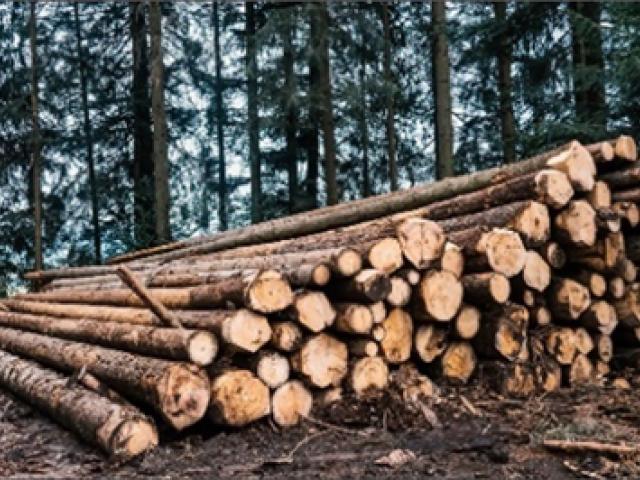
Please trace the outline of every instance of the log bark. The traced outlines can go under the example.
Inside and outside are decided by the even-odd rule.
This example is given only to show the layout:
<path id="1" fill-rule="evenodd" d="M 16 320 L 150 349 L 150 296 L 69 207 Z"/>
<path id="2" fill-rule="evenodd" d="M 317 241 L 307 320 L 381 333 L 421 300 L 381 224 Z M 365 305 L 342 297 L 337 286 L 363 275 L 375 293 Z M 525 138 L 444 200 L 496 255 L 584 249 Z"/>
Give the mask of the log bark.
<path id="1" fill-rule="evenodd" d="M 631 202 L 638 203 L 640 200 L 640 186 L 635 188 L 631 188 L 624 190 L 620 190 L 612 192 L 612 202 Z"/>
<path id="2" fill-rule="evenodd" d="M 210 395 L 211 397 L 209 407 L 208 416 L 214 423 L 236 427 L 244 426 L 265 416 L 271 412 L 270 394 L 268 387 L 251 372 L 247 370 L 228 370 L 216 375 L 211 381 Z"/>
<path id="3" fill-rule="evenodd" d="M 312 332 L 317 333 L 332 325 L 336 317 L 336 312 L 325 294 L 321 292 L 305 291 L 296 293 L 296 294 L 291 306 L 284 312 L 284 316 L 289 319 L 293 320 L 302 325 Z"/>
<path id="4" fill-rule="evenodd" d="M 37 363 L 23 359 L 6 352 L 0 351 L 0 385 L 32 405 L 48 414 L 54 419 L 80 436 L 84 440 L 101 448 L 111 456 L 121 460 L 127 460 L 156 447 L 158 443 L 158 435 L 153 422 L 134 407 L 115 403 L 101 395 L 69 382 L 69 378 L 43 367 Z"/>
<path id="5" fill-rule="evenodd" d="M 555 242 L 548 242 L 542 247 L 539 252 L 549 265 L 554 269 L 562 269 L 566 262 L 567 258 L 565 252 L 559 244 Z"/>
<path id="6" fill-rule="evenodd" d="M 572 321 L 578 319 L 588 308 L 591 303 L 590 293 L 588 289 L 579 283 L 573 280 L 564 278 L 557 278 L 553 280 L 547 297 L 550 307 L 555 317 L 562 320 Z"/>
<path id="7" fill-rule="evenodd" d="M 414 342 L 414 346 L 417 356 L 425 363 L 431 363 L 443 354 L 448 345 L 447 332 L 445 328 L 439 327 L 434 324 L 427 325 L 420 325 L 416 330 Z"/>
<path id="8" fill-rule="evenodd" d="M 441 358 L 441 364 L 442 376 L 449 382 L 456 384 L 466 384 L 475 370 L 477 361 L 474 349 L 468 342 L 453 342 L 447 348 Z"/>
<path id="9" fill-rule="evenodd" d="M 351 366 L 348 378 L 349 385 L 357 396 L 362 396 L 373 391 L 382 390 L 389 384 L 389 368 L 383 358 L 376 356 L 374 357 L 364 357 L 355 361 Z"/>
<path id="10" fill-rule="evenodd" d="M 596 218 L 596 211 L 584 200 L 576 200 L 570 202 L 556 217 L 554 221 L 556 238 L 568 245 L 580 247 L 587 247 L 595 245 L 597 231 Z"/>
<path id="11" fill-rule="evenodd" d="M 559 364 L 564 366 L 572 364 L 577 353 L 575 334 L 573 330 L 565 327 L 566 328 L 554 328 L 546 335 L 545 344 L 547 351 Z"/>
<path id="12" fill-rule="evenodd" d="M 271 270 L 266 270 L 247 277 L 240 275 L 230 277 L 217 284 L 183 288 L 156 288 L 150 289 L 152 295 L 167 308 L 175 309 L 186 308 L 209 308 L 224 307 L 230 302 L 245 306 L 261 313 L 271 313 L 282 310 L 291 304 L 293 295 L 288 282 L 278 272 Z M 53 302 L 99 304 L 133 307 L 146 306 L 134 293 L 127 289 L 101 290 L 87 290 L 71 289 L 48 292 L 21 295 L 16 298 Z"/>
<path id="13" fill-rule="evenodd" d="M 525 161 L 460 177 L 447 179 L 431 184 L 418 186 L 408 190 L 323 208 L 310 213 L 308 212 L 254 225 L 240 229 L 185 241 L 175 242 L 162 248 L 163 253 L 136 252 L 110 260 L 115 263 L 144 258 L 144 261 L 166 261 L 260 242 L 273 241 L 312 233 L 368 220 L 399 212 L 422 207 L 431 203 L 478 190 L 507 179 L 539 170 L 550 162 L 551 168 L 565 172 L 571 182 L 581 190 L 590 190 L 595 172 L 595 165 L 588 151 L 575 141 Z"/>
<path id="14" fill-rule="evenodd" d="M 277 350 L 285 352 L 292 352 L 298 349 L 301 345 L 303 341 L 303 333 L 300 327 L 296 323 L 289 321 L 283 321 L 279 322 L 275 322 L 271 325 L 272 333 L 270 341 L 270 345 Z"/>
<path id="15" fill-rule="evenodd" d="M 524 343 L 526 339 L 526 333 L 528 321 L 528 311 L 526 308 L 516 304 L 511 304 L 495 310 L 490 314 L 486 315 L 474 340 L 474 346 L 477 352 L 482 355 L 489 358 L 503 358 L 510 361 L 516 360 L 521 352 Z"/>
<path id="16" fill-rule="evenodd" d="M 70 319 L 5 312 L 0 312 L 0 326 L 31 331 L 51 336 L 101 345 L 146 355 L 176 360 L 189 361 L 201 366 L 210 364 L 218 353 L 218 343 L 216 337 L 208 332 L 183 329 L 153 327 L 112 322 L 105 322 L 87 319 Z"/>
<path id="17" fill-rule="evenodd" d="M 410 357 L 412 347 L 413 333 L 413 324 L 411 316 L 403 310 L 398 308 L 393 308 L 389 313 L 387 317 L 382 324 L 385 332 L 384 338 L 380 341 L 380 345 L 383 356 L 388 363 L 395 364 L 401 363 L 407 361 Z"/>
<path id="18" fill-rule="evenodd" d="M 374 303 L 383 300 L 389 293 L 392 286 L 388 277 L 379 271 L 372 269 L 365 269 L 353 277 L 346 279 L 333 282 L 329 285 L 327 290 L 332 298 L 340 301 L 364 303 Z"/>
<path id="19" fill-rule="evenodd" d="M 293 369 L 301 374 L 313 387 L 324 388 L 331 386 L 338 386 L 347 374 L 347 362 L 348 352 L 345 344 L 326 334 L 322 333 L 312 337 L 306 341 L 299 351 L 293 354 L 291 358 L 291 364 Z"/>
<path id="20" fill-rule="evenodd" d="M 509 298 L 511 291 L 509 280 L 503 275 L 492 272 L 486 273 L 470 274 L 462 277 L 462 283 L 464 291 L 464 298 L 468 301 L 480 306 L 493 303 L 504 304 Z"/>
<path id="21" fill-rule="evenodd" d="M 310 414 L 313 404 L 313 397 L 310 391 L 299 381 L 295 380 L 291 380 L 278 388 L 274 393 L 271 400 L 273 421 L 278 425 L 282 427 L 288 427 L 297 425 L 302 418 L 306 417 Z"/>
<path id="22" fill-rule="evenodd" d="M 208 378 L 201 370 L 193 365 L 140 356 L 116 350 L 0 327 L 0 348 L 15 354 L 27 356 L 37 361 L 65 371 L 79 370 L 85 368 L 89 372 L 118 390 L 151 406 L 177 431 L 194 424 L 204 416 L 209 400 L 208 390 L 209 386 Z"/>
<path id="23" fill-rule="evenodd" d="M 424 275 L 419 287 L 419 292 L 414 303 L 414 315 L 421 319 L 432 320 L 443 322 L 450 321 L 456 314 L 461 306 L 463 295 L 463 289 L 462 282 L 449 272 L 430 270 Z"/>
<path id="24" fill-rule="evenodd" d="M 334 325 L 335 329 L 344 333 L 359 335 L 369 335 L 373 326 L 373 316 L 369 306 L 350 303 L 336 303 L 335 308 L 337 313 Z"/>
<path id="25" fill-rule="evenodd" d="M 601 181 L 606 182 L 609 186 L 611 190 L 623 190 L 627 188 L 637 186 L 640 179 L 640 166 L 637 162 L 625 168 L 599 174 L 598 177 Z"/>

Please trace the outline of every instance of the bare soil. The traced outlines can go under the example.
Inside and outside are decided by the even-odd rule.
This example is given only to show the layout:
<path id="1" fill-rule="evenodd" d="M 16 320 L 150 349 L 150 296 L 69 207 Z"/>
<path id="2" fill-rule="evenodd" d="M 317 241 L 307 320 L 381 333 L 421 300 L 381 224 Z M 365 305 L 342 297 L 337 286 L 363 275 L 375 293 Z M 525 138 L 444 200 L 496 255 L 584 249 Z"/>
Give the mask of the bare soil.
<path id="1" fill-rule="evenodd" d="M 296 428 L 280 430 L 267 420 L 241 430 L 223 430 L 206 423 L 180 434 L 161 430 L 161 445 L 155 451 L 125 464 L 112 461 L 16 398 L 0 390 L 0 477 L 149 477 L 160 478 L 372 478 L 507 479 L 640 478 L 640 457 L 621 458 L 590 454 L 567 454 L 551 452 L 539 445 L 543 438 L 598 440 L 604 442 L 640 443 L 640 405 L 636 388 L 620 391 L 606 386 L 588 386 L 523 400 L 506 399 L 477 383 L 461 388 L 446 388 L 421 411 L 410 408 L 391 392 L 357 401 L 351 398 L 314 412 L 314 416 Z M 633 386 L 640 379 L 627 375 Z"/>

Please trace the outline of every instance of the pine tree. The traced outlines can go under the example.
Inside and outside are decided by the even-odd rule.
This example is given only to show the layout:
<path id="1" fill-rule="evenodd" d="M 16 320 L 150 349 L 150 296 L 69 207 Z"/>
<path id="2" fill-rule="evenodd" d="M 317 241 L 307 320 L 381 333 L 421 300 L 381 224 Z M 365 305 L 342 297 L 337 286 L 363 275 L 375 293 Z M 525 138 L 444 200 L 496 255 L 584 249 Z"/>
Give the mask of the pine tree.
<path id="1" fill-rule="evenodd" d="M 262 220 L 262 196 L 261 167 L 259 137 L 258 98 L 258 76 L 255 9 L 253 1 L 246 1 L 245 6 L 246 63 L 247 87 L 247 99 L 248 119 L 247 123 L 248 137 L 248 144 L 251 184 L 251 220 L 253 224 Z"/>
<path id="2" fill-rule="evenodd" d="M 42 221 L 42 210 L 41 187 L 42 180 L 41 173 L 41 143 L 39 122 L 38 54 L 37 31 L 37 17 L 36 0 L 31 0 L 30 5 L 29 35 L 31 59 L 31 101 L 32 121 L 31 144 L 31 160 L 33 191 L 34 245 L 34 268 L 40 271 L 43 267 Z"/>

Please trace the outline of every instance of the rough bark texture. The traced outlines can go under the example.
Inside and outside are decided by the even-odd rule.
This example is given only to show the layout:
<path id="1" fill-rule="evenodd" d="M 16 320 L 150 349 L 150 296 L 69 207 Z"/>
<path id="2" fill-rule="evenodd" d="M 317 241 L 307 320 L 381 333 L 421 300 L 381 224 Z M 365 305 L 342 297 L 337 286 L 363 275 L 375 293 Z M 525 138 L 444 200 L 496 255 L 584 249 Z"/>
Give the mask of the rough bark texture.
<path id="1" fill-rule="evenodd" d="M 246 52 L 247 90 L 247 126 L 249 142 L 249 159 L 251 175 L 251 219 L 254 224 L 262 221 L 262 197 L 261 166 L 259 140 L 258 92 L 258 71 L 256 37 L 255 4 L 250 1 L 245 1 Z"/>
<path id="2" fill-rule="evenodd" d="M 101 448 L 116 459 L 127 460 L 152 449 L 158 444 L 158 436 L 153 422 L 132 406 L 115 403 L 103 396 L 70 382 L 68 378 L 54 371 L 44 368 L 37 363 L 19 358 L 6 352 L 0 351 L 0 384 L 9 391 L 46 413 L 66 427 L 78 434 L 84 440 Z"/>
<path id="3" fill-rule="evenodd" d="M 498 63 L 498 74 L 499 106 L 501 125 L 501 134 L 504 163 L 513 163 L 516 159 L 515 145 L 516 141 L 516 130 L 513 110 L 512 95 L 512 82 L 511 75 L 513 42 L 511 38 L 511 31 L 509 21 L 507 17 L 507 2 L 493 2 L 494 13 L 497 25 L 496 52 Z"/>

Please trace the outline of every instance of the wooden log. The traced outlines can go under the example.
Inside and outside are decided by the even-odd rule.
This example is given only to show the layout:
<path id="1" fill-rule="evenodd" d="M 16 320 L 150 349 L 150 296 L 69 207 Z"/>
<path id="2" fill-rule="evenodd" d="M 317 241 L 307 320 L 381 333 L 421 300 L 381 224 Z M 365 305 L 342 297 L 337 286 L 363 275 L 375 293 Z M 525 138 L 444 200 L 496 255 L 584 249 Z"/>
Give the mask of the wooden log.
<path id="1" fill-rule="evenodd" d="M 413 334 L 413 324 L 411 316 L 403 310 L 399 308 L 394 308 L 389 313 L 387 317 L 382 324 L 385 333 L 383 338 L 380 342 L 380 346 L 383 356 L 388 363 L 395 364 L 401 363 L 407 361 L 411 354 Z"/>
<path id="2" fill-rule="evenodd" d="M 573 329 L 564 327 L 562 328 L 554 328 L 549 331 L 545 339 L 545 345 L 548 353 L 561 365 L 570 365 L 572 364 L 577 353 L 575 334 Z"/>
<path id="3" fill-rule="evenodd" d="M 370 267 L 388 275 L 391 274 L 403 266 L 404 261 L 403 256 L 403 251 L 400 243 L 396 238 L 390 237 L 375 241 L 370 245 L 367 244 L 362 250 L 364 250 L 363 255 Z"/>
<path id="4" fill-rule="evenodd" d="M 373 316 L 370 308 L 365 305 L 350 303 L 336 303 L 335 308 L 337 315 L 333 326 L 339 331 L 345 333 L 359 335 L 369 335 L 373 326 Z"/>
<path id="5" fill-rule="evenodd" d="M 640 222 L 640 210 L 635 202 L 613 202 L 612 207 L 613 211 L 618 214 L 621 220 L 623 225 L 630 228 L 636 228 Z"/>
<path id="6" fill-rule="evenodd" d="M 593 302 L 580 318 L 581 324 L 591 330 L 610 335 L 616 327 L 618 323 L 616 311 L 612 305 L 605 301 L 602 300 Z"/>
<path id="7" fill-rule="evenodd" d="M 87 344 L 49 337 L 43 335 L 0 327 L 0 348 L 18 355 L 23 355 L 58 369 L 68 371 L 84 369 L 121 391 L 153 407 L 177 431 L 194 424 L 204 416 L 209 400 L 208 390 L 209 384 L 207 377 L 200 369 L 190 364 L 167 361 Z"/>
<path id="8" fill-rule="evenodd" d="M 614 159 L 615 155 L 615 151 L 611 143 L 607 142 L 600 142 L 585 146 L 593 158 L 596 163 L 603 163 L 608 162 Z"/>
<path id="9" fill-rule="evenodd" d="M 322 333 L 309 338 L 300 349 L 291 356 L 291 365 L 294 370 L 298 372 L 312 385 L 319 388 L 325 388 L 331 385 L 335 386 L 339 385 L 347 373 L 347 362 L 348 352 L 345 344 L 326 334 Z"/>
<path id="10" fill-rule="evenodd" d="M 289 380 L 290 372 L 290 367 L 288 358 L 275 351 L 263 350 L 253 357 L 254 369 L 256 376 L 266 385 L 271 389 L 275 389 L 279 387 Z"/>
<path id="11" fill-rule="evenodd" d="M 290 320 L 271 323 L 272 333 L 270 340 L 270 345 L 277 350 L 285 352 L 292 352 L 298 349 L 301 345 L 303 341 L 303 335 L 302 331 L 298 325 Z"/>
<path id="12" fill-rule="evenodd" d="M 547 296 L 548 302 L 554 316 L 559 319 L 571 321 L 579 318 L 588 308 L 591 303 L 589 290 L 581 284 L 570 279 L 557 277 L 553 280 Z"/>
<path id="13" fill-rule="evenodd" d="M 380 351 L 379 345 L 376 341 L 368 339 L 356 339 L 348 341 L 348 348 L 350 356 L 361 357 L 374 357 L 378 355 Z"/>
<path id="14" fill-rule="evenodd" d="M 368 305 L 368 306 L 371 311 L 373 324 L 375 325 L 380 324 L 383 322 L 387 315 L 387 310 L 385 305 L 383 301 L 381 301 Z"/>
<path id="15" fill-rule="evenodd" d="M 515 304 L 509 304 L 490 312 L 482 321 L 478 333 L 474 339 L 474 347 L 479 354 L 489 358 L 502 358 L 512 361 L 516 360 L 522 349 L 522 346 L 526 339 L 526 333 L 528 322 L 528 311 L 525 307 Z"/>
<path id="16" fill-rule="evenodd" d="M 552 312 L 546 307 L 541 305 L 530 308 L 530 314 L 529 314 L 532 324 L 538 327 L 543 327 L 551 324 L 553 317 Z"/>
<path id="17" fill-rule="evenodd" d="M 450 321 L 456 314 L 461 306 L 463 294 L 462 282 L 449 272 L 433 270 L 430 270 L 424 275 L 419 287 L 419 291 L 414 302 L 414 313 L 418 318 L 439 321 Z"/>
<path id="18" fill-rule="evenodd" d="M 421 276 L 419 271 L 415 269 L 409 267 L 405 267 L 395 272 L 394 276 L 400 277 L 406 281 L 412 286 L 416 285 L 420 282 Z M 443 254 L 443 256 L 447 254 L 447 245 L 454 245 L 449 242 L 445 245 L 445 251 Z M 441 269 L 449 270 L 445 268 Z"/>
<path id="19" fill-rule="evenodd" d="M 609 444 L 601 442 L 587 441 L 580 441 L 558 440 L 545 439 L 542 444 L 549 449 L 558 450 L 569 452 L 594 452 L 608 455 L 612 454 L 619 455 L 632 455 L 637 453 L 640 447 L 633 445 L 623 445 Z"/>
<path id="20" fill-rule="evenodd" d="M 98 321 L 87 319 L 71 319 L 6 312 L 0 312 L 0 326 L 31 331 L 47 335 L 96 344 L 141 354 L 176 360 L 189 361 L 201 366 L 210 364 L 218 353 L 218 343 L 216 337 L 209 332 L 183 329 L 155 327 Z"/>
<path id="21" fill-rule="evenodd" d="M 365 303 L 374 303 L 385 299 L 391 288 L 391 284 L 389 278 L 381 272 L 373 269 L 364 269 L 355 276 L 350 278 L 333 282 L 328 286 L 327 290 L 332 298 L 339 301 Z"/>
<path id="22" fill-rule="evenodd" d="M 271 412 L 271 400 L 268 387 L 250 371 L 239 370 L 227 370 L 216 375 L 212 378 L 210 392 L 211 397 L 208 414 L 209 418 L 215 423 L 235 427 L 244 426 L 265 416 Z"/>
<path id="23" fill-rule="evenodd" d="M 611 191 L 608 184 L 601 180 L 599 180 L 594 183 L 594 187 L 591 191 L 586 194 L 586 198 L 590 205 L 596 210 L 603 208 L 610 208 L 612 204 L 611 195 Z"/>
<path id="24" fill-rule="evenodd" d="M 405 363 L 396 370 L 391 373 L 391 381 L 396 388 L 401 392 L 403 401 L 411 405 L 420 405 L 437 395 L 439 390 L 435 384 L 427 376 L 423 374 L 411 363 Z"/>
<path id="25" fill-rule="evenodd" d="M 291 380 L 278 388 L 274 393 L 271 400 L 271 406 L 273 419 L 276 424 L 282 427 L 288 427 L 297 425 L 301 419 L 306 417 L 310 414 L 313 404 L 313 397 L 310 391 L 299 381 L 295 380 Z"/>
<path id="26" fill-rule="evenodd" d="M 548 264 L 537 251 L 529 250 L 526 255 L 525 264 L 522 271 L 522 280 L 527 287 L 534 290 L 534 291 L 541 292 L 545 291 L 549 285 L 551 280 L 551 270 Z"/>
<path id="27" fill-rule="evenodd" d="M 0 385 L 20 398 L 46 413 L 54 419 L 80 436 L 84 440 L 101 448 L 111 456 L 121 460 L 127 460 L 156 447 L 158 443 L 158 435 L 153 422 L 132 406 L 115 403 L 103 396 L 70 382 L 69 378 L 31 361 L 25 360 L 0 350 Z"/>
<path id="28" fill-rule="evenodd" d="M 351 366 L 348 378 L 348 382 L 351 389 L 355 392 L 356 396 L 362 396 L 373 391 L 382 390 L 387 387 L 389 380 L 389 368 L 383 358 L 377 356 L 371 357 L 367 356 L 356 360 Z"/>
<path id="29" fill-rule="evenodd" d="M 230 312 L 221 311 L 222 315 L 215 316 L 211 315 L 206 324 L 208 329 L 215 332 L 226 347 L 227 353 L 241 352 L 250 353 L 254 353 L 264 346 L 268 342 L 272 335 L 271 328 L 267 320 L 264 316 L 256 314 L 248 310 L 244 309 Z"/>
<path id="30" fill-rule="evenodd" d="M 536 377 L 531 366 L 524 363 L 506 363 L 498 361 L 482 362 L 482 377 L 486 378 L 494 387 L 496 391 L 503 395 L 508 397 L 527 398 L 531 396 L 536 391 Z"/>
<path id="31" fill-rule="evenodd" d="M 519 235 L 511 230 L 501 229 L 494 229 L 488 232 L 482 228 L 478 227 L 468 230 L 455 232 L 450 235 L 450 240 L 463 247 L 465 255 L 465 270 L 469 272 L 485 271 L 492 270 L 511 278 L 522 271 L 526 258 L 526 250 Z"/>
<path id="32" fill-rule="evenodd" d="M 294 299 L 290 307 L 284 312 L 284 316 L 288 319 L 295 321 L 302 325 L 312 332 L 317 333 L 332 325 L 336 317 L 336 312 L 325 294 L 321 292 L 309 291 L 302 291 L 295 294 Z"/>
<path id="33" fill-rule="evenodd" d="M 477 363 L 475 352 L 472 346 L 468 342 L 458 341 L 450 344 L 446 349 L 441 358 L 441 367 L 442 375 L 448 382 L 456 384 L 466 384 L 475 370 Z"/>
<path id="34" fill-rule="evenodd" d="M 605 295 L 607 288 L 607 282 L 605 277 L 601 274 L 584 269 L 580 269 L 577 271 L 572 273 L 572 278 L 588 288 L 591 295 L 598 298 Z"/>
<path id="35" fill-rule="evenodd" d="M 599 174 L 598 177 L 600 180 L 605 182 L 609 185 L 610 189 L 616 191 L 625 189 L 631 187 L 637 186 L 640 181 L 640 165 L 636 162 L 623 169 L 619 169 Z"/>
<path id="36" fill-rule="evenodd" d="M 596 379 L 602 379 L 609 375 L 609 374 L 611 370 L 609 364 L 601 361 L 597 359 L 594 363 L 594 375 Z"/>
<path id="37" fill-rule="evenodd" d="M 612 304 L 615 309 L 618 320 L 621 324 L 627 327 L 632 328 L 640 327 L 640 284 L 635 283 L 626 287 L 624 296 L 620 299 L 613 300 Z"/>
<path id="38" fill-rule="evenodd" d="M 305 213 L 266 222 L 209 236 L 178 242 L 164 246 L 161 252 L 151 252 L 133 253 L 117 258 L 116 262 L 129 261 L 143 257 L 147 261 L 165 261 L 218 251 L 239 246 L 299 236 L 368 220 L 386 215 L 421 207 L 428 204 L 478 190 L 495 183 L 497 179 L 507 179 L 539 170 L 548 164 L 551 168 L 565 172 L 573 185 L 579 189 L 588 191 L 592 188 L 595 165 L 589 152 L 575 141 L 568 144 L 525 161 L 456 178 L 451 178 L 438 182 L 420 186 L 404 191 L 332 206 Z"/>
<path id="39" fill-rule="evenodd" d="M 581 354 L 588 355 L 595 347 L 594 341 L 588 331 L 584 328 L 579 327 L 574 330 L 574 337 L 576 346 L 576 350 Z"/>
<path id="40" fill-rule="evenodd" d="M 292 303 L 293 296 L 289 284 L 277 271 L 267 270 L 254 275 L 246 277 L 239 275 L 231 277 L 217 284 L 183 288 L 156 288 L 150 289 L 153 296 L 166 307 L 172 309 L 209 308 L 226 307 L 228 302 L 238 304 L 262 313 L 271 313 L 283 310 Z M 70 289 L 41 293 L 25 294 L 16 297 L 21 299 L 51 302 L 96 304 L 135 307 L 146 306 L 134 293 L 127 289 L 99 290 L 88 290 Z"/>
<path id="41" fill-rule="evenodd" d="M 597 228 L 596 221 L 596 212 L 586 200 L 573 200 L 556 216 L 554 222 L 555 232 L 557 239 L 569 245 L 581 247 L 585 247 L 594 246 L 596 239 Z"/>
<path id="42" fill-rule="evenodd" d="M 419 218 L 409 218 L 398 225 L 396 229 L 396 234 L 404 255 L 413 266 L 418 269 L 423 269 L 431 267 L 435 261 L 441 257 L 446 240 L 444 232 L 438 224 L 432 221 Z"/>
<path id="43" fill-rule="evenodd" d="M 561 387 L 562 381 L 562 371 L 560 365 L 554 360 L 546 355 L 542 354 L 533 365 L 533 371 L 535 378 L 537 388 L 544 392 L 552 392 L 556 391 Z"/>
<path id="44" fill-rule="evenodd" d="M 499 206 L 482 212 L 452 218 L 438 222 L 440 226 L 448 233 L 467 229 L 478 226 L 482 226 L 490 228 L 499 227 L 509 228 L 520 234 L 521 238 L 529 245 L 539 245 L 548 240 L 550 233 L 550 222 L 548 209 L 545 205 L 534 201 L 524 201 Z"/>
<path id="45" fill-rule="evenodd" d="M 610 278 L 607 285 L 608 285 L 607 289 L 609 294 L 611 298 L 615 299 L 619 299 L 623 297 L 625 293 L 626 286 L 623 278 L 617 276 L 613 276 L 615 277 Z"/>
<path id="46" fill-rule="evenodd" d="M 597 360 L 606 363 L 610 362 L 613 357 L 614 347 L 612 339 L 610 335 L 604 334 L 596 334 L 594 337 L 594 346 L 593 357 Z"/>
<path id="47" fill-rule="evenodd" d="M 377 342 L 382 342 L 386 335 L 386 331 L 383 325 L 379 324 L 380 325 L 375 325 L 372 329 L 371 334 L 371 338 Z"/>
<path id="48" fill-rule="evenodd" d="M 631 202 L 638 203 L 640 200 L 640 187 L 634 187 L 636 188 L 631 188 L 624 190 L 612 191 L 612 202 Z"/>
<path id="49" fill-rule="evenodd" d="M 481 315 L 480 310 L 473 306 L 469 305 L 463 305 L 453 321 L 451 332 L 453 333 L 455 337 L 464 340 L 469 340 L 476 336 L 480 327 Z"/>
<path id="50" fill-rule="evenodd" d="M 390 291 L 385 300 L 393 307 L 403 307 L 407 305 L 411 298 L 412 290 L 410 284 L 403 279 L 395 276 L 390 278 L 391 286 Z"/>
<path id="51" fill-rule="evenodd" d="M 626 243 L 625 241 L 626 250 L 625 250 L 627 258 L 635 262 L 640 262 L 640 235 L 628 235 L 625 237 Z"/>
<path id="52" fill-rule="evenodd" d="M 620 231 L 622 227 L 622 222 L 620 217 L 617 212 L 610 207 L 605 208 L 603 207 L 596 210 L 596 224 L 599 229 L 606 231 L 615 233 Z"/>
<path id="53" fill-rule="evenodd" d="M 462 282 L 465 300 L 480 305 L 495 303 L 502 304 L 506 302 L 509 298 L 511 291 L 509 280 L 503 275 L 493 272 L 469 274 L 462 277 Z"/>
<path id="54" fill-rule="evenodd" d="M 425 363 L 431 363 L 443 354 L 448 345 L 447 330 L 434 324 L 428 324 L 426 325 L 420 325 L 416 330 L 414 342 L 414 346 L 417 356 Z"/>
<path id="55" fill-rule="evenodd" d="M 565 252 L 559 244 L 555 242 L 547 242 L 540 250 L 539 252 L 548 264 L 548 265 L 554 269 L 562 269 L 566 262 L 567 258 Z"/>
<path id="56" fill-rule="evenodd" d="M 632 137 L 625 135 L 621 135 L 613 142 L 611 142 L 614 148 L 615 156 L 621 159 L 633 162 L 637 160 L 637 152 L 636 143 Z"/>
<path id="57" fill-rule="evenodd" d="M 439 262 L 439 269 L 445 271 L 452 273 L 457 278 L 461 278 L 464 268 L 464 257 L 462 249 L 457 245 L 451 242 L 446 242 L 442 255 Z M 419 281 L 415 283 L 411 283 L 410 279 L 404 278 L 412 285 L 416 285 Z"/>
<path id="58" fill-rule="evenodd" d="M 593 365 L 586 355 L 578 353 L 570 366 L 565 368 L 563 373 L 567 384 L 570 386 L 575 386 L 591 382 L 594 377 L 594 372 Z"/>

